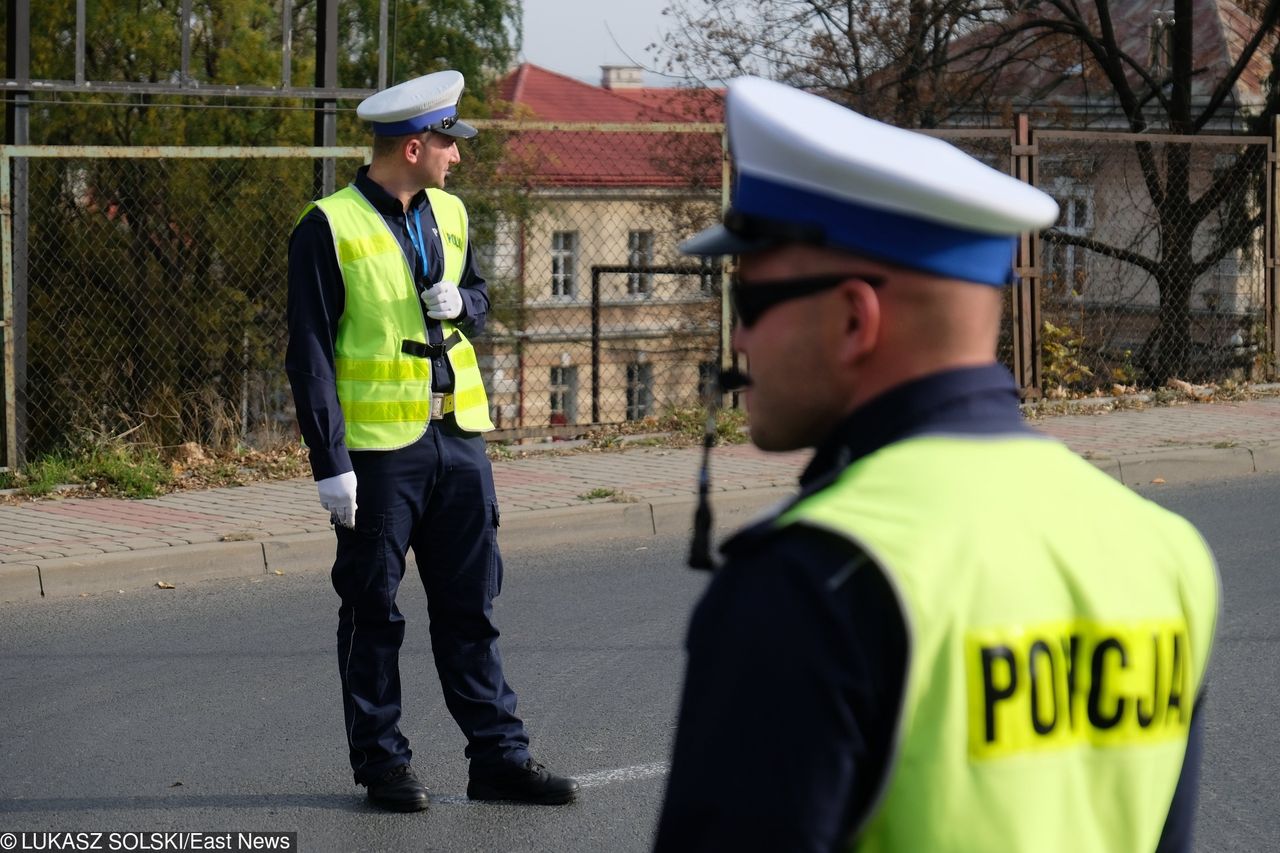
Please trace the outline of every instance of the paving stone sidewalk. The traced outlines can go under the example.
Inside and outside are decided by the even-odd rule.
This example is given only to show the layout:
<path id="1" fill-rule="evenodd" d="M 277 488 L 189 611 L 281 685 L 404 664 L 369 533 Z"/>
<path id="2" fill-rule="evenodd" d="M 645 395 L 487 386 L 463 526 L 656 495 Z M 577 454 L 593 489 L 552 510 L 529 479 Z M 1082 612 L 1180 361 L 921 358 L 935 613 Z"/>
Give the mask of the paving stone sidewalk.
<path id="1" fill-rule="evenodd" d="M 36 568 L 68 564 L 90 569 L 95 559 L 112 562 L 177 549 L 172 556 L 197 554 L 206 561 L 237 546 L 276 539 L 282 545 L 328 537 L 328 522 L 309 480 L 293 480 L 175 494 L 144 501 L 69 498 L 0 507 L 0 573 L 8 566 Z M 1062 441 L 1126 483 L 1177 482 L 1255 472 L 1280 471 L 1280 397 L 1229 403 L 1193 404 L 1053 416 L 1033 421 L 1033 427 Z M 620 514 L 636 504 L 694 502 L 701 448 L 651 448 L 528 457 L 494 462 L 494 474 L 505 527 L 523 514 L 580 508 L 599 520 L 611 506 Z M 765 454 L 746 444 L 713 451 L 712 486 L 714 492 L 775 489 L 779 497 L 792 487 L 809 454 Z M 595 490 L 613 490 L 612 498 L 583 500 Z"/>

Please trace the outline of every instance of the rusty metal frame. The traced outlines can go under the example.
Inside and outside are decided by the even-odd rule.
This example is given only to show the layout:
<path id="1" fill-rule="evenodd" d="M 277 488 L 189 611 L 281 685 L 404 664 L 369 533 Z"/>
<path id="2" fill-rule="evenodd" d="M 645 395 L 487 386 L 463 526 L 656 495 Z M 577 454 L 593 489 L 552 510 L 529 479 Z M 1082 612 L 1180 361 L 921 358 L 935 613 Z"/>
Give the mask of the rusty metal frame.
<path id="1" fill-rule="evenodd" d="M 1265 313 L 1267 328 L 1268 353 L 1271 357 L 1267 372 L 1272 378 L 1280 368 L 1280 116 L 1273 116 L 1272 134 L 1268 142 L 1268 161 L 1266 169 L 1266 204 L 1264 237 Z"/>
<path id="2" fill-rule="evenodd" d="M 1079 131 L 1063 130 L 1036 130 L 1036 137 L 1042 140 L 1087 140 L 1095 142 L 1118 142 L 1131 144 L 1138 142 L 1196 144 L 1266 145 L 1270 143 L 1270 137 L 1264 136 L 1194 134 L 1190 135 L 1171 134 Z"/>
<path id="3" fill-rule="evenodd" d="M 1041 241 L 1039 232 L 1023 232 L 1018 238 L 1015 261 L 1017 280 L 1010 289 L 1013 373 L 1023 399 L 1037 399 L 1042 392 L 1041 335 L 1042 318 L 1040 261 Z M 1019 180 L 1032 186 L 1037 184 L 1037 145 L 1027 115 L 1019 114 L 1015 119 L 1011 151 L 1011 174 Z"/>
<path id="4" fill-rule="evenodd" d="M 4 451 L 4 468 L 9 469 L 16 467 L 18 456 L 16 383 L 15 368 L 15 344 L 13 330 L 14 302 L 14 268 L 13 213 L 10 157 L 0 154 L 0 255 L 3 279 L 3 289 L 0 298 L 0 332 L 3 336 L 4 418 L 5 446 Z"/>

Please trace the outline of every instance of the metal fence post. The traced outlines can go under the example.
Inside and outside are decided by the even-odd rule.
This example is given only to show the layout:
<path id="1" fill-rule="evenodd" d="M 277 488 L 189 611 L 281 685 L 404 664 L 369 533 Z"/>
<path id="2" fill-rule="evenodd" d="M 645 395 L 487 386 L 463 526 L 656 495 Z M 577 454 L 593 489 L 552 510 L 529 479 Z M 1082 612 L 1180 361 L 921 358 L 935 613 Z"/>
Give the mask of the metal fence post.
<path id="1" fill-rule="evenodd" d="M 1041 394 L 1040 333 L 1041 321 L 1039 267 L 1040 234 L 1027 232 L 1018 237 L 1015 265 L 1017 279 L 1010 291 L 1013 372 L 1023 398 L 1037 398 Z M 1027 114 L 1018 114 L 1015 119 L 1011 153 L 1013 174 L 1017 179 L 1034 186 L 1036 177 L 1035 160 L 1036 150 Z"/>
<path id="2" fill-rule="evenodd" d="M 591 312 L 591 350 L 592 372 L 592 424 L 600 424 L 600 374 L 601 352 L 601 329 L 600 282 L 601 270 L 593 267 L 592 271 Z"/>
<path id="3" fill-rule="evenodd" d="M 733 367 L 736 359 L 732 349 L 732 316 L 728 290 L 733 258 L 730 256 L 721 258 L 721 267 L 723 271 L 719 278 L 720 290 L 720 352 L 719 365 L 722 370 L 727 370 Z M 732 169 L 726 126 L 721 134 L 723 162 L 721 180 L 721 194 L 722 214 L 728 211 L 732 201 L 731 192 Z M 737 408 L 738 396 L 735 392 L 731 397 L 733 407 Z M 723 394 L 720 402 L 723 407 Z"/>
<path id="4" fill-rule="evenodd" d="M 338 21 L 337 8 L 339 0 L 317 0 L 316 84 L 319 89 L 337 88 L 337 41 Z M 329 97 L 315 101 L 314 144 L 319 147 L 336 147 L 336 99 Z M 316 167 L 315 198 L 331 195 L 336 189 L 336 160 L 326 157 L 319 162 Z"/>
<path id="5" fill-rule="evenodd" d="M 14 467 L 17 454 L 15 371 L 14 366 L 15 351 L 13 329 L 13 218 L 10 158 L 7 153 L 0 155 L 0 260 L 3 276 L 2 304 L 3 316 L 0 326 L 3 330 L 4 438 L 4 457 L 6 466 Z"/>
<path id="6" fill-rule="evenodd" d="M 4 328 L 5 354 L 5 465 L 14 469 L 22 463 L 26 433 L 26 343 L 29 200 L 28 195 L 29 168 L 27 158 L 14 158 L 11 165 L 6 158 L 8 217 L 5 239 L 11 250 L 6 259 L 6 280 Z M 24 83 L 30 81 L 30 0 L 7 0 L 8 19 L 6 65 L 8 78 Z M 30 93 L 24 89 L 13 93 L 6 104 L 6 143 L 24 145 L 29 142 L 29 115 Z"/>
<path id="7" fill-rule="evenodd" d="M 1264 232 L 1265 310 L 1266 334 L 1270 363 L 1267 367 L 1267 374 L 1273 378 L 1280 369 L 1280 116 L 1273 116 L 1266 172 L 1266 210 Z"/>
<path id="8" fill-rule="evenodd" d="M 388 29 L 388 0 L 380 0 L 379 8 L 378 75 L 377 89 L 381 90 L 387 88 L 388 84 L 387 53 Z"/>

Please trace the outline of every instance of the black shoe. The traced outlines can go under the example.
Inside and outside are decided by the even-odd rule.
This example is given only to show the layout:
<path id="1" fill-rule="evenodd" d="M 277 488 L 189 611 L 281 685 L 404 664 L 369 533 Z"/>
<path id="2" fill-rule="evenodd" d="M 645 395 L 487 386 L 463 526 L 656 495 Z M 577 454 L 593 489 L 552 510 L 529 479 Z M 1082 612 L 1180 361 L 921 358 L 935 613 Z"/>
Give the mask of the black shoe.
<path id="1" fill-rule="evenodd" d="M 375 806 L 397 812 L 412 812 L 424 810 L 428 807 L 429 801 L 428 789 L 419 781 L 409 765 L 405 764 L 392 769 L 379 779 L 367 783 L 368 799 Z"/>
<path id="2" fill-rule="evenodd" d="M 529 759 L 521 765 L 510 764 L 477 772 L 473 767 L 467 790 L 467 797 L 476 800 L 507 801 L 551 805 L 568 803 L 574 800 L 579 789 L 579 783 L 571 778 L 555 775 L 533 759 Z"/>

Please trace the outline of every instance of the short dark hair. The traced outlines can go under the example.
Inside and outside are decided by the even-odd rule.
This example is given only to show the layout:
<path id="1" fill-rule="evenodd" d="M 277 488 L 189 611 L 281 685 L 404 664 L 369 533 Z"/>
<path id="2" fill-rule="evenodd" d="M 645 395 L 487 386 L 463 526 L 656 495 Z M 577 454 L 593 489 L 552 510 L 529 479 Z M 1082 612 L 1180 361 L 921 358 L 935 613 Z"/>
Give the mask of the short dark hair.
<path id="1" fill-rule="evenodd" d="M 391 136 L 373 135 L 372 153 L 374 158 L 389 156 L 395 153 L 412 138 L 420 138 L 431 131 L 420 131 L 422 132 Z"/>

